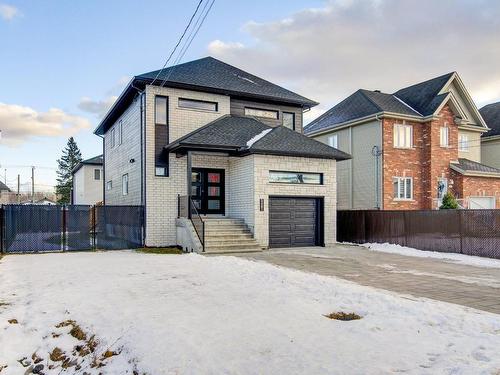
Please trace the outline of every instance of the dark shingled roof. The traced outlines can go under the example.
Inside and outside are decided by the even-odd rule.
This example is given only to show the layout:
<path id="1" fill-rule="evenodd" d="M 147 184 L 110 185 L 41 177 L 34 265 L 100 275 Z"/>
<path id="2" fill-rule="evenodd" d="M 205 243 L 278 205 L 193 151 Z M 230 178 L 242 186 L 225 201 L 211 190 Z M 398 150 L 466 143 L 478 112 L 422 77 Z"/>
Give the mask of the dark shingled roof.
<path id="1" fill-rule="evenodd" d="M 500 102 L 483 106 L 479 111 L 481 115 L 485 121 L 487 125 L 491 130 L 487 132 L 482 134 L 483 137 L 495 136 L 500 135 Z"/>
<path id="2" fill-rule="evenodd" d="M 500 169 L 488 166 L 468 159 L 463 158 L 459 158 L 458 163 L 452 164 L 456 166 L 461 170 L 465 172 L 471 172 L 491 174 L 500 174 Z"/>
<path id="3" fill-rule="evenodd" d="M 83 165 L 103 165 L 103 155 L 99 155 L 85 160 L 83 160 L 73 168 L 72 172 L 73 174 L 77 172 Z"/>
<path id="4" fill-rule="evenodd" d="M 8 189 L 8 185 L 7 187 L 3 182 L 0 181 L 0 193 L 1 191 L 5 191 L 9 192 L 11 191 L 9 187 Z"/>
<path id="5" fill-rule="evenodd" d="M 212 57 L 203 58 L 164 69 L 157 78 L 157 84 L 161 84 L 166 78 L 168 83 L 178 83 L 193 86 L 214 89 L 223 93 L 237 94 L 245 96 L 249 95 L 254 97 L 265 98 L 299 105 L 314 106 L 318 103 L 277 85 L 242 70 Z M 142 74 L 135 78 L 142 79 L 154 80 L 160 70 Z"/>
<path id="6" fill-rule="evenodd" d="M 305 127 L 304 132 L 308 134 L 324 129 L 333 128 L 339 124 L 384 112 L 389 112 L 404 115 L 421 117 L 433 114 L 447 96 L 447 94 L 438 94 L 454 73 L 448 73 L 448 74 L 402 89 L 393 94 L 389 94 L 380 92 L 361 89 L 354 93 L 313 121 Z"/>
<path id="7" fill-rule="evenodd" d="M 182 153 L 188 150 L 201 150 L 224 151 L 236 156 L 243 156 L 247 154 L 256 154 L 279 155 L 344 160 L 351 158 L 348 154 L 305 136 L 297 132 L 282 126 L 276 127 L 270 127 L 253 118 L 240 116 L 226 115 L 178 139 L 165 147 L 165 151 Z M 261 137 L 253 142 L 247 143 L 256 137 Z"/>

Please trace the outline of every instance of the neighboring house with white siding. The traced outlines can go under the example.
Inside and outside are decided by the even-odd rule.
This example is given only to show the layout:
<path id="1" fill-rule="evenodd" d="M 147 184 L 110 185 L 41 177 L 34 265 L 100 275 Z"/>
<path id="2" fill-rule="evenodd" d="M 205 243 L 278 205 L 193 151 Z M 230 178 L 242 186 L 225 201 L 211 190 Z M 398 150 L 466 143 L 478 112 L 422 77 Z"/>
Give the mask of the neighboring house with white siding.
<path id="1" fill-rule="evenodd" d="M 71 196 L 71 203 L 77 205 L 94 205 L 103 201 L 103 157 L 101 155 L 81 161 L 72 171 L 73 181 Z"/>
<path id="2" fill-rule="evenodd" d="M 482 162 L 496 168 L 500 168 L 500 102 L 496 102 L 485 106 L 479 110 L 482 116 L 490 130 L 487 132 L 482 134 L 481 139 L 481 158 Z"/>
<path id="3" fill-rule="evenodd" d="M 481 149 L 486 145 L 480 139 L 489 129 L 456 71 L 442 76 L 404 88 L 392 94 L 360 89 L 309 124 L 303 132 L 310 137 L 349 153 L 353 158 L 337 163 L 337 192 L 339 209 L 381 209 L 388 210 L 411 209 L 434 209 L 440 206 L 445 193 L 450 191 L 459 199 L 462 206 L 468 208 L 500 208 L 500 165 L 494 165 Z"/>
<path id="4" fill-rule="evenodd" d="M 226 251 L 291 246 L 326 245 L 336 241 L 336 160 L 348 159 L 349 155 L 302 135 L 303 113 L 317 103 L 214 58 L 208 57 L 161 70 L 135 76 L 94 132 L 103 138 L 104 146 L 105 205 L 143 205 L 145 209 L 145 246 L 181 246 L 186 250 Z"/>

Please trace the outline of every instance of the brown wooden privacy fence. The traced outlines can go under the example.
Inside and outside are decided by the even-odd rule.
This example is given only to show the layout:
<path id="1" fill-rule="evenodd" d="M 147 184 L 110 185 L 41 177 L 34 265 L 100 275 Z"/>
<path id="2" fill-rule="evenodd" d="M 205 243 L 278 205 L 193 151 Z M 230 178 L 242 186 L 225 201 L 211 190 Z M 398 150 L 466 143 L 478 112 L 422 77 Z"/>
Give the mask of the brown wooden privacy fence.
<path id="1" fill-rule="evenodd" d="M 391 243 L 423 250 L 458 253 L 470 255 L 500 259 L 500 210 L 435 210 L 401 211 L 356 210 L 352 211 L 337 211 L 337 240 L 341 242 L 364 243 Z"/>

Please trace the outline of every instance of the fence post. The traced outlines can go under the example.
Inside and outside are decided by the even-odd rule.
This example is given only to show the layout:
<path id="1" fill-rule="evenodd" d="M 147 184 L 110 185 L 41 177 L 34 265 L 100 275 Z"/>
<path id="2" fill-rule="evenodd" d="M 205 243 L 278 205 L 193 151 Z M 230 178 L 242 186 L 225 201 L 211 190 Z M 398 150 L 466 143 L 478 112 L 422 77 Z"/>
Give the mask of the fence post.
<path id="1" fill-rule="evenodd" d="M 67 230 L 66 223 L 66 205 L 63 205 L 62 208 L 62 251 L 64 252 L 66 249 L 66 228 Z"/>
<path id="2" fill-rule="evenodd" d="M 4 216 L 4 209 L 3 205 L 0 205 L 0 253 L 4 254 L 4 225 L 5 221 Z"/>
<path id="3" fill-rule="evenodd" d="M 92 238 L 91 246 L 93 250 L 96 250 L 96 230 L 97 226 L 96 217 L 96 206 L 94 205 L 92 206 L 91 207 L 91 225 L 90 227 Z"/>
<path id="4" fill-rule="evenodd" d="M 463 231 L 462 216 L 461 210 L 456 210 L 456 211 L 458 215 L 459 230 L 460 242 L 460 253 L 463 254 Z"/>
<path id="5" fill-rule="evenodd" d="M 405 247 L 408 247 L 408 226 L 409 228 L 408 221 L 408 216 L 409 216 L 407 211 L 404 211 L 403 214 L 404 231 L 404 235 Z"/>
<path id="6" fill-rule="evenodd" d="M 367 223 L 366 216 L 367 212 L 365 209 L 363 212 L 363 229 L 364 227 L 363 234 L 363 243 L 366 243 L 367 241 Z"/>

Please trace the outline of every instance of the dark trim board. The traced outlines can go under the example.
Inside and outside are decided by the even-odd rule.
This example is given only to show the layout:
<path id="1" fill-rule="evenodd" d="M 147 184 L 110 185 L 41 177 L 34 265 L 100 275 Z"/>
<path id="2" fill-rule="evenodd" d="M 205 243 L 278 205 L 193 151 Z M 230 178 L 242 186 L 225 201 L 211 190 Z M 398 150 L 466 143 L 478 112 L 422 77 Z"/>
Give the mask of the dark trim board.
<path id="1" fill-rule="evenodd" d="M 274 196 L 269 196 L 268 206 L 269 224 L 269 248 L 312 246 L 325 246 L 324 239 L 324 196 Z M 307 208 L 314 211 L 314 215 L 307 215 Z M 279 208 L 279 201 L 282 201 L 283 207 Z M 300 229 L 302 232 L 297 236 Z M 300 212 L 300 216 L 295 215 Z M 310 227 L 314 224 L 314 228 Z M 300 206 L 303 206 L 301 211 Z"/>

